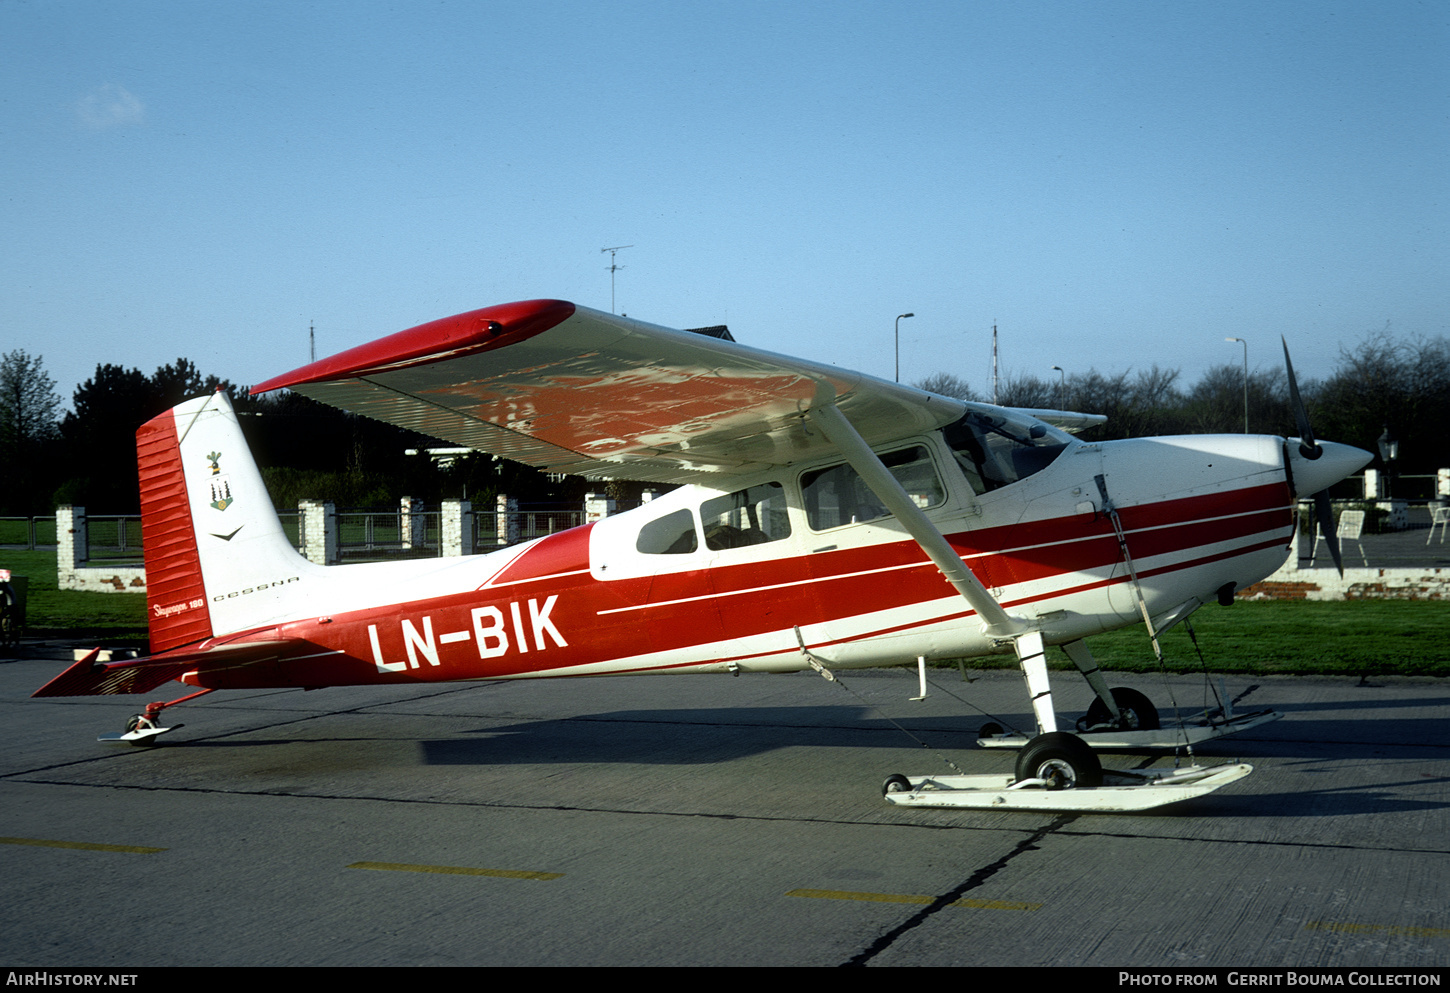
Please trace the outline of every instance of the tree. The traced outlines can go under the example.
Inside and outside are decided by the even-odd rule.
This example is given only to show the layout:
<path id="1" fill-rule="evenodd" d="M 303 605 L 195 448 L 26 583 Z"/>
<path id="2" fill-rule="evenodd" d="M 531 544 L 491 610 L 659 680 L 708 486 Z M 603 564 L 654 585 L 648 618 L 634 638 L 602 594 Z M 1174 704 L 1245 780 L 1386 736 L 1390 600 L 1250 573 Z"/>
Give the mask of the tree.
<path id="1" fill-rule="evenodd" d="M 966 380 L 949 373 L 939 372 L 931 375 L 912 384 L 917 388 L 943 396 L 964 400 L 975 401 L 980 399 L 971 388 Z"/>
<path id="2" fill-rule="evenodd" d="M 15 350 L 0 358 L 0 465 L 5 466 L 6 483 L 0 490 L 0 506 L 8 513 L 30 514 L 43 513 L 55 460 L 45 456 L 57 437 L 57 412 L 62 399 L 54 390 L 54 382 L 44 370 L 41 356 L 32 357 L 22 350 Z"/>

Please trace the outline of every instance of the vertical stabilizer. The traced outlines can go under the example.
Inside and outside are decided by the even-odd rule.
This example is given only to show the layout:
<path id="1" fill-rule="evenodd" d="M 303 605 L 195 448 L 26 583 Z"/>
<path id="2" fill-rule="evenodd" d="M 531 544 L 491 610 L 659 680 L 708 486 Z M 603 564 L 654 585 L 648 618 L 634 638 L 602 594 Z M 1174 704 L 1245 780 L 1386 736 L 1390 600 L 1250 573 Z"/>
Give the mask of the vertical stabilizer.
<path id="1" fill-rule="evenodd" d="M 214 636 L 257 627 L 284 616 L 287 586 L 295 588 L 318 569 L 300 556 L 286 538 L 226 394 L 220 393 L 186 402 L 142 425 L 137 436 L 151 647 L 155 653 Z"/>

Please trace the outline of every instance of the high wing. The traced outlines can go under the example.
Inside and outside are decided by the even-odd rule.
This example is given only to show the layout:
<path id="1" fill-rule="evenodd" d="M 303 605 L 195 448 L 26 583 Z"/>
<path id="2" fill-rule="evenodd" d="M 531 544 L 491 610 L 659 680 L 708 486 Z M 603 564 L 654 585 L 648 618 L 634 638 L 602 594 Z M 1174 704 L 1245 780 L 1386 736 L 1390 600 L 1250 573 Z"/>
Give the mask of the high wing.
<path id="1" fill-rule="evenodd" d="M 1048 409 L 1026 408 L 1007 408 L 1013 411 L 1044 422 L 1073 434 L 1106 423 L 1107 419 L 1106 415 Z"/>
<path id="2" fill-rule="evenodd" d="M 702 482 L 789 464 L 836 450 L 804 417 L 811 407 L 834 403 L 873 447 L 956 421 L 968 407 L 964 402 L 846 370 L 768 352 L 705 335 L 669 329 L 555 300 L 532 300 L 481 309 L 421 325 L 338 354 L 254 386 L 252 394 L 287 388 L 322 402 L 435 437 L 556 472 L 592 477 L 675 483 Z"/>

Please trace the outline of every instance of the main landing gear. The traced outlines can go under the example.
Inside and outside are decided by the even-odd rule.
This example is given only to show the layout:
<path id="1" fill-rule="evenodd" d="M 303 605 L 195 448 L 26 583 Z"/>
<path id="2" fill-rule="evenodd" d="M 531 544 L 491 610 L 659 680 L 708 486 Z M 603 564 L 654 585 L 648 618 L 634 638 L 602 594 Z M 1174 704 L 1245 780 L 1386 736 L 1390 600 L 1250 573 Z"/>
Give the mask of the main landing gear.
<path id="1" fill-rule="evenodd" d="M 1209 767 L 1193 766 L 1171 770 L 1104 770 L 1095 749 L 1188 749 L 1191 758 L 1193 745 L 1278 719 L 1272 710 L 1236 717 L 1226 692 L 1220 692 L 1221 706 L 1163 729 L 1157 709 L 1143 693 L 1124 687 L 1109 689 L 1082 641 L 1064 646 L 1094 691 L 1096 700 L 1076 726 L 1078 734 L 1059 730 L 1048 683 L 1041 635 L 1030 632 L 1016 637 L 1015 646 L 1026 680 L 1039 733 L 1030 739 L 1021 734 L 1006 734 L 998 724 L 983 725 L 978 744 L 988 748 L 1018 748 L 1013 776 L 890 776 L 882 787 L 885 799 L 895 805 L 1074 812 L 1124 812 L 1144 810 L 1206 794 L 1251 774 L 1252 766 L 1240 762 Z"/>
<path id="2" fill-rule="evenodd" d="M 158 722 L 161 712 L 167 708 L 196 698 L 211 692 L 211 689 L 204 689 L 174 700 L 149 703 L 143 713 L 132 716 L 126 723 L 124 732 L 113 732 L 100 735 L 97 740 L 103 742 L 119 742 L 142 746 L 156 745 L 160 735 L 184 726 L 180 723 L 169 727 L 161 727 Z"/>

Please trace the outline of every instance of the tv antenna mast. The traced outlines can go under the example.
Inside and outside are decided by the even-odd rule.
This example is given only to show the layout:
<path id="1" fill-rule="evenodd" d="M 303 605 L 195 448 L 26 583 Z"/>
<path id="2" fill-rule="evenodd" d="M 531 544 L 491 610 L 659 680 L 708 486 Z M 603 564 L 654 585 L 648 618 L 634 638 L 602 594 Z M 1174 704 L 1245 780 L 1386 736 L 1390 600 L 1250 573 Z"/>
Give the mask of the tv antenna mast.
<path id="1" fill-rule="evenodd" d="M 615 261 L 616 253 L 621 250 L 636 246 L 630 245 L 602 248 L 601 252 L 608 252 L 611 256 L 611 264 L 608 268 L 611 274 L 611 313 L 615 312 L 615 273 L 619 270 L 627 267 L 617 265 Z"/>
<path id="2" fill-rule="evenodd" d="M 998 404 L 999 368 L 998 363 L 998 329 L 995 321 L 992 330 L 992 401 L 994 405 Z"/>

